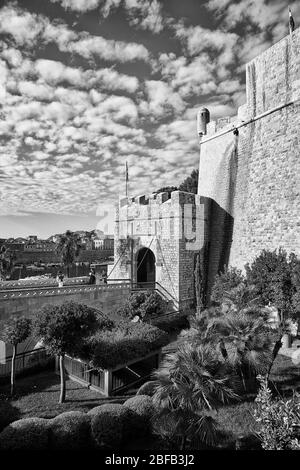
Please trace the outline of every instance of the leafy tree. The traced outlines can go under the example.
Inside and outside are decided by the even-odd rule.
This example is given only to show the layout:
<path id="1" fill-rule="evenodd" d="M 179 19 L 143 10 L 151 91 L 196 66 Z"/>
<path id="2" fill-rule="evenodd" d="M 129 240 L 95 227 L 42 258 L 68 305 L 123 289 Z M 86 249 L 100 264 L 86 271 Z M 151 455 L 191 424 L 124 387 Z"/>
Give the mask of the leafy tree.
<path id="1" fill-rule="evenodd" d="M 197 170 L 193 170 L 190 176 L 187 177 L 179 186 L 179 187 L 172 186 L 168 186 L 160 188 L 159 190 L 155 191 L 155 193 L 166 192 L 170 194 L 174 191 L 178 191 L 176 190 L 192 193 L 197 194 L 198 190 L 198 183 L 199 171 Z"/>
<path id="2" fill-rule="evenodd" d="M 255 258 L 251 265 L 247 264 L 246 267 L 247 281 L 255 286 L 256 293 L 265 305 L 269 303 L 277 307 L 280 317 L 280 321 L 277 331 L 277 339 L 274 345 L 272 356 L 273 360 L 269 370 L 268 377 L 272 366 L 282 345 L 282 337 L 289 330 L 287 324 L 289 318 L 296 318 L 299 322 L 300 305 L 299 307 L 300 293 L 300 261 L 293 252 L 289 255 L 282 249 L 271 251 L 263 250 L 259 256 Z"/>
<path id="3" fill-rule="evenodd" d="M 57 252 L 61 258 L 62 262 L 67 268 L 67 272 L 69 278 L 70 276 L 70 267 L 73 263 L 76 258 L 78 257 L 81 250 L 81 245 L 79 235 L 74 232 L 67 230 L 65 234 L 61 235 L 57 247 Z"/>
<path id="4" fill-rule="evenodd" d="M 292 299 L 295 289 L 292 277 L 293 270 L 297 263 L 295 255 L 288 257 L 287 252 L 281 249 L 272 251 L 263 250 L 259 256 L 255 258 L 252 263 L 245 266 L 248 283 L 254 285 L 257 293 L 265 305 L 271 303 L 277 307 L 281 315 L 282 319 L 289 317 L 292 312 Z"/>
<path id="5" fill-rule="evenodd" d="M 179 189 L 181 191 L 197 194 L 198 190 L 198 185 L 199 171 L 197 170 L 193 170 L 190 176 L 189 176 L 180 184 Z"/>
<path id="6" fill-rule="evenodd" d="M 1 339 L 6 343 L 11 344 L 13 348 L 13 352 L 11 364 L 11 395 L 13 395 L 15 391 L 15 363 L 17 351 L 17 346 L 28 338 L 31 332 L 31 321 L 29 318 L 21 317 L 12 317 L 3 325 L 1 333 Z"/>
<path id="7" fill-rule="evenodd" d="M 285 401 L 277 398 L 274 399 L 268 386 L 268 382 L 267 378 L 263 376 L 259 376 L 260 386 L 259 392 L 255 400 L 256 404 L 256 408 L 254 415 L 256 421 L 260 426 L 259 434 L 262 444 L 263 450 L 300 450 L 300 446 L 299 433 L 297 437 L 296 429 L 300 427 L 300 402 L 295 396 L 290 400 Z"/>
<path id="8" fill-rule="evenodd" d="M 15 253 L 11 251 L 4 245 L 3 245 L 0 250 L 0 279 L 6 280 L 6 277 L 12 273 L 13 271 L 16 258 Z"/>
<path id="9" fill-rule="evenodd" d="M 36 316 L 34 320 L 34 333 L 37 338 L 41 340 L 48 351 L 52 354 L 59 356 L 59 360 L 61 383 L 61 389 L 59 403 L 65 402 L 66 388 L 66 383 L 64 361 L 65 355 L 76 355 L 80 353 L 86 338 L 94 332 L 99 326 L 99 312 L 96 310 L 85 305 L 79 304 L 72 302 L 65 302 L 60 305 L 46 305 Z"/>
<path id="10" fill-rule="evenodd" d="M 218 406 L 238 398 L 231 385 L 232 378 L 230 369 L 214 349 L 209 345 L 195 345 L 186 342 L 180 346 L 176 352 L 167 356 L 155 374 L 156 382 L 156 390 L 153 396 L 154 405 L 159 409 L 155 425 L 157 432 L 161 435 L 181 440 L 180 446 L 183 451 L 188 440 L 192 446 L 198 447 L 203 443 L 213 446 L 216 436 L 216 424 L 212 413 Z"/>

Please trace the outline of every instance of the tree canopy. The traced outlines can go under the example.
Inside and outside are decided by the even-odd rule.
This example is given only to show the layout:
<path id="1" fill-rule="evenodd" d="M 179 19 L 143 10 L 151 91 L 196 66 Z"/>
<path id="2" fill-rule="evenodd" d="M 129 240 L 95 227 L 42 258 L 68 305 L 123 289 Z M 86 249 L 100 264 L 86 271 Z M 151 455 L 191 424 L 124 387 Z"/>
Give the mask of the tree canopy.
<path id="1" fill-rule="evenodd" d="M 31 319 L 24 317 L 12 317 L 6 321 L 4 325 L 1 325 L 1 331 L 0 336 L 3 341 L 12 345 L 16 345 L 26 340 L 30 334 L 31 330 Z"/>
<path id="2" fill-rule="evenodd" d="M 79 254 L 81 249 L 81 245 L 79 235 L 74 232 L 68 230 L 60 236 L 57 247 L 57 252 L 61 258 L 64 265 L 66 265 L 69 271 L 69 267 L 74 261 Z"/>
<path id="3" fill-rule="evenodd" d="M 191 174 L 190 176 L 189 176 L 180 184 L 179 189 L 181 191 L 197 194 L 198 188 L 198 183 L 199 171 L 194 169 Z"/>
<path id="4" fill-rule="evenodd" d="M 173 186 L 169 186 L 163 187 L 156 191 L 155 192 L 155 193 L 166 192 L 170 193 L 177 190 L 192 193 L 197 194 L 198 188 L 198 183 L 199 171 L 194 169 L 191 174 L 191 175 L 186 178 L 185 179 L 179 186 L 180 187 Z"/>
<path id="5" fill-rule="evenodd" d="M 42 340 L 45 347 L 53 354 L 62 355 L 66 354 L 75 355 L 79 352 L 82 345 L 82 339 L 91 334 L 99 327 L 99 316 L 98 311 L 88 306 L 71 302 L 65 302 L 60 305 L 46 305 L 36 316 L 34 322 L 34 333 L 37 338 Z"/>

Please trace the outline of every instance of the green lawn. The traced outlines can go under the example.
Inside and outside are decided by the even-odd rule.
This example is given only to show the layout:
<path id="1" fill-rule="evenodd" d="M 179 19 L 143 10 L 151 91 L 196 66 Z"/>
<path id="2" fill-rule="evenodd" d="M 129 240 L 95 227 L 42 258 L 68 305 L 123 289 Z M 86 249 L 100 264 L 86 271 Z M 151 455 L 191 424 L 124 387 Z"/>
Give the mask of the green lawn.
<path id="1" fill-rule="evenodd" d="M 60 390 L 60 380 L 58 375 L 51 371 L 45 371 L 30 376 L 17 379 L 17 392 L 14 398 L 10 398 L 8 385 L 0 387 L 0 430 L 12 421 L 23 418 L 36 416 L 38 417 L 51 418 L 63 412 L 72 410 L 87 411 L 92 408 L 108 401 L 122 403 L 127 397 L 106 398 L 99 393 L 91 390 L 71 380 L 67 380 L 67 388 L 66 401 L 63 405 L 58 403 Z M 231 441 L 241 436 L 251 435 L 257 431 L 257 426 L 253 417 L 254 405 L 253 397 L 233 405 L 221 407 L 215 416 L 219 424 L 218 428 L 227 435 L 226 441 Z M 282 394 L 287 396 L 292 391 L 300 388 L 300 367 L 293 364 L 290 358 L 279 355 L 272 370 L 271 379 Z"/>
<path id="2" fill-rule="evenodd" d="M 9 386 L 0 386 L 0 429 L 10 422 L 21 418 L 37 416 L 38 417 L 51 418 L 63 412 L 72 410 L 87 411 L 92 408 L 108 401 L 122 403 L 127 397 L 106 398 L 99 393 L 70 380 L 67 380 L 67 387 L 66 402 L 62 404 L 58 403 L 60 391 L 60 379 L 58 375 L 51 371 L 45 371 L 30 376 L 17 379 L 17 389 L 15 397 L 12 400 L 9 395 Z"/>

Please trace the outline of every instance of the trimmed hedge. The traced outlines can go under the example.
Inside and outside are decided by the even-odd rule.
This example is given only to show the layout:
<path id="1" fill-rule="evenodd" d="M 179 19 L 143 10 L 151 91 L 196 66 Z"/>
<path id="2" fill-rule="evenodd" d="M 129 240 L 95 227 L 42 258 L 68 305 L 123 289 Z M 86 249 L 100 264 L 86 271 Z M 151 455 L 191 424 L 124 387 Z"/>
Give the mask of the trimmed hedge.
<path id="1" fill-rule="evenodd" d="M 137 438 L 150 433 L 151 427 L 151 422 L 154 412 L 154 406 L 151 397 L 144 395 L 137 395 L 125 401 L 123 406 L 128 408 L 134 412 L 134 418 L 132 430 Z"/>
<path id="2" fill-rule="evenodd" d="M 117 449 L 121 447 L 122 443 L 130 434 L 134 417 L 134 413 L 128 408 L 120 404 L 104 404 L 89 411 L 88 415 L 91 417 L 91 433 L 96 445 L 96 446 Z"/>
<path id="3" fill-rule="evenodd" d="M 141 359 L 153 351 L 157 350 L 168 343 L 168 335 L 157 327 L 144 323 L 132 323 L 124 322 L 110 331 L 100 331 L 89 340 L 88 347 L 85 348 L 85 355 L 82 359 L 88 361 L 96 368 L 110 369 L 135 359 Z"/>
<path id="4" fill-rule="evenodd" d="M 21 414 L 20 411 L 11 404 L 8 399 L 0 396 L 0 432 L 11 423 L 19 419 Z M 0 383 L 1 385 L 1 380 Z"/>
<path id="5" fill-rule="evenodd" d="M 0 450 L 44 450 L 48 448 L 49 438 L 49 425 L 47 419 L 33 417 L 35 418 L 27 418 L 16 421 L 12 423 L 3 430 L 0 435 Z"/>
<path id="6" fill-rule="evenodd" d="M 91 447 L 90 422 L 90 416 L 80 411 L 70 411 L 61 414 L 50 420 L 49 421 L 49 437 L 50 447 L 54 449 L 74 450 Z"/>
<path id="7" fill-rule="evenodd" d="M 189 327 L 189 321 L 187 315 L 183 315 L 180 313 L 177 314 L 175 312 L 174 314 L 169 316 L 169 317 L 156 318 L 153 322 L 152 324 L 157 327 L 166 332 L 169 333 L 177 332 Z"/>

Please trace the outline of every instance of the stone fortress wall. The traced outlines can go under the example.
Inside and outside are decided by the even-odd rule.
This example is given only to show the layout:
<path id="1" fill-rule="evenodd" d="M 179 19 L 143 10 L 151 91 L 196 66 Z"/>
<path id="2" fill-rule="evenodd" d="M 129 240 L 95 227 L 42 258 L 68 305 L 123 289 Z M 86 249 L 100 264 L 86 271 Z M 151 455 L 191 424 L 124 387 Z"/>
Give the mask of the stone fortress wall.
<path id="1" fill-rule="evenodd" d="M 216 274 L 226 263 L 241 269 L 264 249 L 274 250 L 280 247 L 300 255 L 300 123 L 300 27 L 292 33 L 258 56 L 246 65 L 246 85 L 247 103 L 239 108 L 237 117 L 227 118 L 207 124 L 207 133 L 202 139 L 200 151 L 200 164 L 199 195 L 209 196 L 209 190 L 214 196 L 214 200 L 206 199 L 206 204 L 210 204 L 209 224 L 210 228 L 209 240 L 208 275 L 210 287 Z M 236 140 L 235 152 L 226 155 L 226 130 L 230 130 L 229 134 Z M 217 193 L 225 188 L 232 201 L 229 209 L 225 207 L 227 199 L 223 195 Z M 210 177 L 211 173 L 214 180 L 209 189 L 203 193 L 202 188 Z M 235 125 L 238 129 L 238 136 L 232 136 Z M 224 186 L 224 181 L 228 177 L 228 184 Z M 217 167 L 221 158 L 223 162 Z M 202 154 L 204 163 L 201 165 Z"/>
<path id="2" fill-rule="evenodd" d="M 141 249 L 146 248 L 155 255 L 155 279 L 169 294 L 178 308 L 183 309 L 195 303 L 194 273 L 196 254 L 200 256 L 200 271 L 201 290 L 205 297 L 210 291 L 216 274 L 229 264 L 241 269 L 264 249 L 282 248 L 300 254 L 300 159 L 299 150 L 300 128 L 300 60 L 299 56 L 300 28 L 287 36 L 246 65 L 246 86 L 247 102 L 238 109 L 237 116 L 209 122 L 206 127 L 206 134 L 201 136 L 199 182 L 198 196 L 178 191 L 121 199 L 117 207 L 115 231 L 115 262 L 110 279 L 132 279 L 133 284 L 138 281 L 138 256 Z"/>
<path id="3" fill-rule="evenodd" d="M 143 248 L 148 248 L 155 256 L 155 280 L 161 287 L 176 309 L 188 307 L 194 302 L 194 288 L 193 275 L 195 260 L 195 253 L 198 253 L 201 242 L 199 236 L 202 232 L 201 227 L 204 223 L 204 215 L 201 211 L 201 201 L 198 195 L 177 191 L 170 194 L 165 192 L 148 196 L 141 196 L 134 198 L 125 198 L 121 199 L 116 212 L 115 239 L 115 264 L 109 279 L 132 279 L 134 283 L 138 282 L 138 253 Z"/>

